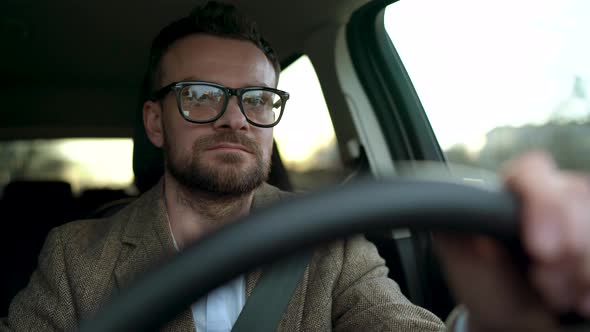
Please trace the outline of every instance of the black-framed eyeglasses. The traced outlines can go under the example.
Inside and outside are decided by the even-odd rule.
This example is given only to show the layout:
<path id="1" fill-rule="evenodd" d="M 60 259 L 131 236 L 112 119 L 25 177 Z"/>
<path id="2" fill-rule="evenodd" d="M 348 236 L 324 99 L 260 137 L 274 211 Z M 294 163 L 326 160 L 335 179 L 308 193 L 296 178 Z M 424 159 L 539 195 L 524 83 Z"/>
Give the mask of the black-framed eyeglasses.
<path id="1" fill-rule="evenodd" d="M 231 96 L 237 96 L 239 108 L 248 122 L 255 126 L 267 128 L 275 126 L 280 120 L 283 114 L 285 105 L 290 96 L 287 92 L 267 87 L 248 87 L 235 89 L 214 83 L 201 81 L 182 81 L 168 84 L 151 95 L 150 100 L 155 101 L 162 99 L 170 90 L 175 92 L 179 111 L 182 117 L 186 120 L 193 123 L 208 123 L 213 122 L 220 118 L 226 110 Z"/>

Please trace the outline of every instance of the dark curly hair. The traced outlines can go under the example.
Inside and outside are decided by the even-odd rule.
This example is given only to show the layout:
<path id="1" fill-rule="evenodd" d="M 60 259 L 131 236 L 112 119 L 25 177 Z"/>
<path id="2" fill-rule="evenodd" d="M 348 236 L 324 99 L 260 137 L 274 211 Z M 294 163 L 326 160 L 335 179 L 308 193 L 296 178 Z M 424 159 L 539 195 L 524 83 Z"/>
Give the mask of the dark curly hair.
<path id="1" fill-rule="evenodd" d="M 234 5 L 214 1 L 210 1 L 194 8 L 189 15 L 163 28 L 153 41 L 150 52 L 149 62 L 143 88 L 142 99 L 146 100 L 153 91 L 159 88 L 161 76 L 161 61 L 166 51 L 175 41 L 192 34 L 200 33 L 252 42 L 264 53 L 273 66 L 278 77 L 281 68 L 275 52 L 259 32 L 256 23 L 243 13 L 238 10 Z"/>

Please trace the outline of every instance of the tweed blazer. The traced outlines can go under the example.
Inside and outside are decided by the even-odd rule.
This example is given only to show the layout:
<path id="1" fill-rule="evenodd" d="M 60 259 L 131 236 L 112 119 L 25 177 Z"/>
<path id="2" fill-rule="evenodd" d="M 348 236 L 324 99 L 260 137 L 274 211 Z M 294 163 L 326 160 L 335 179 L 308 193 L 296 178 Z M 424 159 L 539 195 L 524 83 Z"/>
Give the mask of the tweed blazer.
<path id="1" fill-rule="evenodd" d="M 176 254 L 167 222 L 161 182 L 110 218 L 77 221 L 52 229 L 40 254 L 38 267 L 32 275 L 28 286 L 13 299 L 7 317 L 0 320 L 0 331 L 68 331 L 77 329 L 79 321 L 93 314 L 113 295 L 128 287 L 137 277 Z M 320 246 L 314 252 L 310 262 L 290 301 L 278 327 L 280 331 L 444 331 L 444 325 L 436 316 L 424 309 L 414 305 L 403 296 L 395 282 L 387 277 L 387 268 L 373 245 L 361 235 Z M 287 194 L 265 183 L 255 193 L 252 208 L 256 209 L 285 198 Z M 164 327 L 164 331 L 196 331 L 189 307 Z M 260 269 L 246 275 L 246 296 L 249 296 L 261 275 Z"/>

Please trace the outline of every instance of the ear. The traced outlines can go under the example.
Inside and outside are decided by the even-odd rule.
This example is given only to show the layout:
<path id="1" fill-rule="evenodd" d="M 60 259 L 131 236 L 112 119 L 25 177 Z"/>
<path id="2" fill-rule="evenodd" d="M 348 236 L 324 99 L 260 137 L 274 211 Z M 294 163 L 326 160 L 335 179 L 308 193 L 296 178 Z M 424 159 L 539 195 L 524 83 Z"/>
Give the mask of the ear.
<path id="1" fill-rule="evenodd" d="M 143 121 L 147 136 L 153 145 L 159 148 L 163 147 L 164 141 L 164 136 L 162 120 L 162 108 L 160 103 L 148 100 L 143 105 Z"/>

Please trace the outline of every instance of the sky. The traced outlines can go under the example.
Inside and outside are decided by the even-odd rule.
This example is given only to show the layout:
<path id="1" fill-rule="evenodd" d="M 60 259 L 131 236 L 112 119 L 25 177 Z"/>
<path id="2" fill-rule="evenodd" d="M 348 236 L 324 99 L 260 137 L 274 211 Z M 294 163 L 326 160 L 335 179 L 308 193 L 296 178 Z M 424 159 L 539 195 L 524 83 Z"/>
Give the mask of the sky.
<path id="1" fill-rule="evenodd" d="M 481 137 L 496 126 L 507 125 L 519 126 L 528 123 L 543 123 L 559 104 L 571 95 L 574 79 L 578 76 L 590 83 L 590 45 L 587 41 L 590 30 L 590 0 L 498 0 L 492 1 L 470 0 L 401 0 L 386 9 L 385 26 L 413 82 L 439 141 L 444 149 L 458 143 L 481 146 Z"/>

